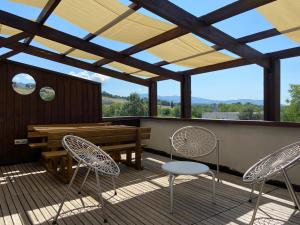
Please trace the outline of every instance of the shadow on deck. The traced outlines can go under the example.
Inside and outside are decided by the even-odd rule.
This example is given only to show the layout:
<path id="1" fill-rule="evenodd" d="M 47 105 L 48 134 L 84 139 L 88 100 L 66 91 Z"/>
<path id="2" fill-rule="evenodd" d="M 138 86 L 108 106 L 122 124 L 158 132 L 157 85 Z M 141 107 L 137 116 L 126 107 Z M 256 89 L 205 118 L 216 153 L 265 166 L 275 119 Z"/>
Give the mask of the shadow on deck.
<path id="1" fill-rule="evenodd" d="M 211 203 L 211 179 L 207 176 L 196 177 L 192 176 L 180 176 L 175 182 L 174 215 L 169 214 L 168 176 L 161 171 L 160 166 L 169 159 L 154 154 L 144 153 L 144 171 L 138 171 L 121 165 L 121 174 L 117 181 L 118 195 L 111 198 L 113 192 L 110 178 L 101 178 L 101 183 L 104 190 L 104 196 L 106 200 L 106 207 L 109 224 L 143 224 L 147 225 L 154 224 L 238 224 L 249 224 L 255 203 L 248 203 L 250 188 L 242 183 L 241 178 L 223 173 L 219 174 L 223 182 L 217 184 L 217 205 Z M 39 163 L 28 163 L 16 165 L 0 167 L 0 224 L 18 224 L 50 224 L 68 185 L 63 184 L 47 173 Z M 63 208 L 63 212 L 59 218 L 58 224 L 103 224 L 102 211 L 98 208 L 97 191 L 93 174 L 89 176 L 81 197 L 76 194 L 83 179 L 86 168 L 81 168 L 70 197 Z M 300 224 L 300 212 L 295 210 L 286 190 L 266 184 L 261 206 L 254 224 Z"/>

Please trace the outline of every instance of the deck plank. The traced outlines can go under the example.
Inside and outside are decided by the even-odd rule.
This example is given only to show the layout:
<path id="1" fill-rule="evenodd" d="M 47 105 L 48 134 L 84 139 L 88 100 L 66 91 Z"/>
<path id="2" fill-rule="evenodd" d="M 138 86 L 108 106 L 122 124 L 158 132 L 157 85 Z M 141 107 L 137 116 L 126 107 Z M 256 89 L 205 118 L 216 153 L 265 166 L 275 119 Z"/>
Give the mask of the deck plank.
<path id="1" fill-rule="evenodd" d="M 143 159 L 144 170 L 140 171 L 120 164 L 121 174 L 117 181 L 117 196 L 113 196 L 114 191 L 111 183 L 111 179 L 107 177 L 100 177 L 101 186 L 104 192 L 106 214 L 108 219 L 108 224 L 117 225 L 137 225 L 168 224 L 172 225 L 197 224 L 215 225 L 226 224 L 235 224 L 242 225 L 250 222 L 255 202 L 251 204 L 247 202 L 251 188 L 242 182 L 240 177 L 222 173 L 220 175 L 222 182 L 217 183 L 217 204 L 212 204 L 211 185 L 211 177 L 204 175 L 199 177 L 193 176 L 181 176 L 176 179 L 174 189 L 174 214 L 169 214 L 169 200 L 168 175 L 162 172 L 161 165 L 170 159 L 145 152 Z M 56 213 L 67 188 L 67 185 L 62 183 L 49 173 L 38 163 L 27 163 L 0 167 L 0 224 L 7 225 L 31 224 L 50 225 Z M 58 220 L 58 224 L 68 225 L 73 224 L 104 224 L 102 211 L 97 196 L 97 190 L 94 173 L 90 174 L 81 195 L 77 194 L 87 168 L 81 168 L 75 180 L 69 197 Z M 260 209 L 257 215 L 256 224 L 282 224 L 293 225 L 300 224 L 300 212 L 294 210 L 293 203 L 289 198 L 287 190 L 270 185 L 266 185 Z"/>

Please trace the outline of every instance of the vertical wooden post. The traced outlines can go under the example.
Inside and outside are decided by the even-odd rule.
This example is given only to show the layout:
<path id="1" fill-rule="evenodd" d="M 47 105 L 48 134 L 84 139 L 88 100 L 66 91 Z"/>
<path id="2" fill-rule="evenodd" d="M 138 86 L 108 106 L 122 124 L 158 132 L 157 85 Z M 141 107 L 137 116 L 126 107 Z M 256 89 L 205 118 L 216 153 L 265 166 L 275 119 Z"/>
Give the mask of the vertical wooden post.
<path id="1" fill-rule="evenodd" d="M 280 121 L 280 59 L 270 59 L 270 68 L 268 69 L 264 69 L 264 120 L 271 121 Z"/>
<path id="2" fill-rule="evenodd" d="M 152 81 L 150 84 L 149 89 L 149 116 L 153 117 L 157 116 L 157 83 L 156 81 Z"/>
<path id="3" fill-rule="evenodd" d="M 191 118 L 191 76 L 185 75 L 184 77 L 183 75 L 183 79 L 181 82 L 181 118 Z"/>
<path id="4" fill-rule="evenodd" d="M 136 133 L 136 139 L 135 156 L 135 167 L 137 170 L 141 170 L 142 168 L 142 157 L 141 140 L 141 128 L 137 128 Z"/>
<path id="5" fill-rule="evenodd" d="M 99 119 L 96 121 L 103 121 L 103 111 L 102 100 L 103 102 L 102 96 L 103 98 L 102 93 L 102 84 L 100 83 L 98 87 L 99 87 L 98 91 L 100 92 L 98 93 L 97 94 L 98 98 L 96 98 L 99 103 L 98 102 L 99 106 L 97 109 L 99 110 L 98 115 L 99 115 Z"/>

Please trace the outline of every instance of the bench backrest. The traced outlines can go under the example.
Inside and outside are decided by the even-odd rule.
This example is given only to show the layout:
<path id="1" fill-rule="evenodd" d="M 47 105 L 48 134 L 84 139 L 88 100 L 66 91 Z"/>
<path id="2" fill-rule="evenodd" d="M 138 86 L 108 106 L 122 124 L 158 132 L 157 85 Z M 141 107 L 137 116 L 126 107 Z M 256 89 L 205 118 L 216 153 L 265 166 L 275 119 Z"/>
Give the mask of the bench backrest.
<path id="1" fill-rule="evenodd" d="M 67 130 L 68 129 L 72 129 L 78 127 L 92 128 L 97 127 L 107 126 L 111 125 L 111 122 L 102 122 L 98 123 L 84 123 L 66 124 L 52 124 L 34 125 L 28 125 L 27 128 L 28 132 L 27 133 L 27 137 L 30 138 L 45 137 L 45 134 L 39 132 L 34 129 L 34 128 L 38 127 L 39 128 L 45 128 L 45 129 L 49 128 L 54 130 L 62 128 Z"/>
<path id="2" fill-rule="evenodd" d="M 79 131 L 53 132 L 48 132 L 48 148 L 57 148 L 62 147 L 61 141 L 64 136 L 68 134 L 72 134 L 84 138 L 97 145 L 104 145 L 116 143 L 121 143 L 140 142 L 141 140 L 150 139 L 151 128 L 142 128 L 132 127 L 130 128 L 105 128 L 86 131 Z"/>
<path id="3" fill-rule="evenodd" d="M 110 122 L 101 122 L 97 123 L 83 123 L 65 124 L 44 124 L 38 125 L 40 124 L 34 125 L 28 125 L 27 128 L 28 132 L 35 131 L 34 128 L 35 127 L 39 127 L 44 128 L 51 127 L 55 128 L 56 127 L 62 127 L 66 128 L 70 127 L 85 127 L 102 126 L 107 126 L 113 124 Z"/>

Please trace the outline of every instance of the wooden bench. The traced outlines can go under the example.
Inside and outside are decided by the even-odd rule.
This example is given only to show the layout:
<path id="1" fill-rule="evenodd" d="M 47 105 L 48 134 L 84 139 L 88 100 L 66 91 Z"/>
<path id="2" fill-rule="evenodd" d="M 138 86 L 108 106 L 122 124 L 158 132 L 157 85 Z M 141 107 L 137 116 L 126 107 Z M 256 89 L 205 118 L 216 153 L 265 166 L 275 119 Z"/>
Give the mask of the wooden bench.
<path id="1" fill-rule="evenodd" d="M 76 135 L 86 139 L 99 146 L 105 151 L 111 154 L 115 160 L 120 160 L 120 152 L 126 152 L 126 158 L 125 163 L 128 165 L 132 165 L 132 153 L 135 153 L 135 163 L 134 165 L 136 169 L 142 169 L 141 160 L 142 147 L 145 146 L 140 141 L 150 138 L 151 128 L 142 128 L 123 126 L 107 126 L 100 129 L 93 130 L 87 131 L 80 131 L 74 130 L 71 132 L 67 131 L 63 132 L 62 131 L 58 132 L 52 131 L 47 133 L 47 146 L 48 152 L 42 152 L 42 157 L 49 172 L 53 172 L 57 175 L 66 178 L 66 181 L 69 181 L 72 175 L 72 159 L 62 147 L 62 139 L 65 135 L 70 134 Z"/>

